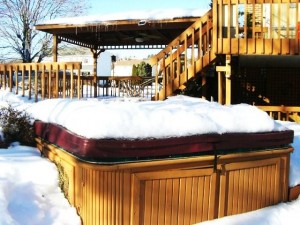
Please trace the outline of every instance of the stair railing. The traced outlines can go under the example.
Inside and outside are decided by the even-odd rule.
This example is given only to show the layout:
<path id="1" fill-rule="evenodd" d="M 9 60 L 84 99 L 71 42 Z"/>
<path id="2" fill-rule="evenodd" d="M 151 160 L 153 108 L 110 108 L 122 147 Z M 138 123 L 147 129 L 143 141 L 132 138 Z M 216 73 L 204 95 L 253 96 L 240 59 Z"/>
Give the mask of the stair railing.
<path id="1" fill-rule="evenodd" d="M 153 57 L 150 60 L 151 65 L 155 67 L 156 74 L 155 75 L 155 81 L 156 87 L 154 99 L 157 100 L 163 100 L 170 96 L 172 96 L 176 90 L 184 88 L 184 84 L 202 70 L 206 66 L 214 60 L 216 56 L 212 50 L 213 29 L 212 18 L 212 10 L 211 10 L 194 23 L 181 34 L 171 42 L 168 46 Z"/>

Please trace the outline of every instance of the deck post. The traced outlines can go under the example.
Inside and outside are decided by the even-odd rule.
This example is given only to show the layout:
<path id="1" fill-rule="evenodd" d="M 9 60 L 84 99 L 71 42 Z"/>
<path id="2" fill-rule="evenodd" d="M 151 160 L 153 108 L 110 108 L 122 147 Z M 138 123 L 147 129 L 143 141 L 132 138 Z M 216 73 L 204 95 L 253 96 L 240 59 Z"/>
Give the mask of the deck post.
<path id="1" fill-rule="evenodd" d="M 216 70 L 218 73 L 218 102 L 222 104 L 223 104 L 223 78 L 221 74 L 222 71 L 223 73 L 224 71 L 226 80 L 225 83 L 225 103 L 226 105 L 230 105 L 231 103 L 231 55 L 226 55 L 226 57 L 225 66 L 218 66 L 217 65 Z"/>
<path id="2" fill-rule="evenodd" d="M 230 105 L 231 103 L 231 63 L 230 65 L 231 61 L 231 55 L 226 55 L 226 66 L 225 64 L 226 69 L 225 73 L 226 81 L 226 98 L 225 103 L 226 105 Z"/>
<path id="3" fill-rule="evenodd" d="M 220 72 L 218 72 L 218 103 L 223 104 L 223 80 L 222 73 Z"/>

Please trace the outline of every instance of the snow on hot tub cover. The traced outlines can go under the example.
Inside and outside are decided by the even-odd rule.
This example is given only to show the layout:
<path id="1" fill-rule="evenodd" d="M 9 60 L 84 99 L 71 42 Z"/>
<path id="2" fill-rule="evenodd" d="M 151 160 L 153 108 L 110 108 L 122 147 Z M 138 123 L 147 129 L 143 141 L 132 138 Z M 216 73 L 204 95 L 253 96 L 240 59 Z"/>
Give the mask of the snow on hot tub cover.
<path id="1" fill-rule="evenodd" d="M 245 104 L 226 106 L 196 98 L 181 96 L 176 96 L 163 101 L 141 101 L 137 99 L 108 99 L 104 100 L 94 99 L 83 100 L 55 99 L 46 100 L 36 103 L 27 110 L 37 120 L 36 125 L 37 135 L 81 157 L 119 157 L 122 151 L 130 156 L 129 149 L 134 156 L 138 152 L 144 157 L 158 153 L 158 145 L 165 154 L 189 152 L 204 151 L 216 148 L 255 148 L 275 146 L 284 144 L 286 145 L 292 142 L 293 132 L 289 130 L 272 119 L 264 112 L 253 106 Z M 102 148 L 102 153 L 90 153 L 89 149 Z M 223 145 L 218 145 L 221 141 Z M 235 146 L 230 145 L 235 142 Z"/>
<path id="2" fill-rule="evenodd" d="M 49 123 L 57 124 L 80 136 L 93 139 L 103 139 L 107 138 L 120 139 L 131 139 L 159 138 L 179 137 L 203 134 L 246 133 L 253 133 L 277 131 L 282 131 L 287 129 L 272 119 L 264 112 L 253 106 L 245 104 L 241 104 L 228 106 L 221 105 L 215 102 L 208 102 L 202 99 L 183 96 L 176 96 L 163 101 L 139 101 L 139 99 L 112 99 L 104 100 L 92 99 L 82 100 L 60 99 L 51 99 L 38 102 L 32 105 L 27 111 L 32 115 L 34 119 Z"/>

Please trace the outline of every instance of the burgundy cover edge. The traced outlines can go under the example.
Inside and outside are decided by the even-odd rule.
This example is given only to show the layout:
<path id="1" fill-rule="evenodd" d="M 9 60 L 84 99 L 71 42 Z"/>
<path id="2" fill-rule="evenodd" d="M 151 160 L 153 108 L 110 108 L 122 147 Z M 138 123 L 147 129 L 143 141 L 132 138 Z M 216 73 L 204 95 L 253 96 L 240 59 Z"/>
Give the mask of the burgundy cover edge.
<path id="1" fill-rule="evenodd" d="M 36 135 L 44 140 L 49 142 L 62 148 L 68 152 L 78 157 L 83 158 L 100 159 L 107 160 L 117 158 L 132 158 L 155 157 L 188 154 L 193 154 L 217 150 L 251 149 L 256 148 L 272 148 L 278 146 L 285 146 L 293 142 L 293 131 L 289 130 L 277 132 L 253 133 L 245 133 L 215 134 L 207 134 L 181 137 L 177 137 L 162 139 L 140 139 L 136 140 L 110 139 L 88 139 L 73 133 L 61 126 L 56 124 L 39 121 L 35 121 L 34 125 Z"/>

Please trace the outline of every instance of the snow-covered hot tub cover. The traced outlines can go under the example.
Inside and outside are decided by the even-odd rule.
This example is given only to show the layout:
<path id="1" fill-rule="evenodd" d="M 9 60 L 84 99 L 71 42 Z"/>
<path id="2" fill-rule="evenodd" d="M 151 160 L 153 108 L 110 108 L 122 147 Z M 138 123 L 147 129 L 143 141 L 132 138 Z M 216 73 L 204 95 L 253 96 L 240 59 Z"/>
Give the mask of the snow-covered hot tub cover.
<path id="1" fill-rule="evenodd" d="M 196 98 L 181 96 L 176 96 L 163 101 L 153 102 L 128 99 L 88 100 L 78 100 L 58 99 L 44 100 L 36 104 L 28 110 L 36 120 L 35 127 L 37 136 L 46 141 L 58 146 L 80 158 L 95 160 L 115 160 L 129 158 L 162 157 L 177 155 L 196 154 L 203 152 L 227 151 L 231 150 L 273 148 L 287 146 L 293 142 L 293 131 L 289 130 L 272 119 L 264 112 L 253 106 L 243 104 L 224 106 L 214 102 L 209 102 Z"/>

